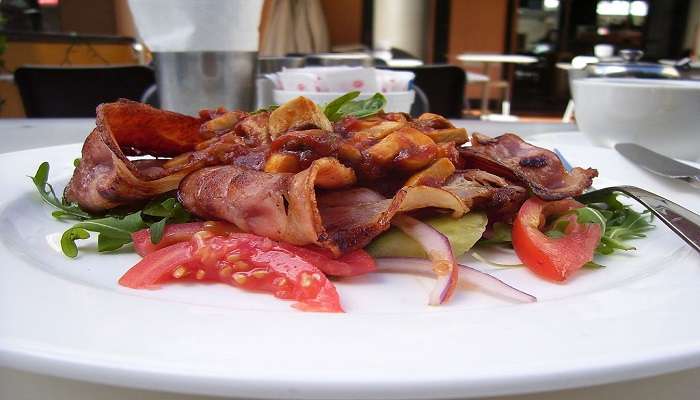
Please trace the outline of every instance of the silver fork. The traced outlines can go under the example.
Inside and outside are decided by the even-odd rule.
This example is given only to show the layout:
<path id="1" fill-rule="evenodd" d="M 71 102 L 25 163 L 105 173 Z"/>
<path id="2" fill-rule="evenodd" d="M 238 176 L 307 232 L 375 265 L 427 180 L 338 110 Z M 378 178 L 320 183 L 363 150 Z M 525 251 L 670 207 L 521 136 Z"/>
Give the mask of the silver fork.
<path id="1" fill-rule="evenodd" d="M 613 186 L 600 189 L 595 189 L 587 191 L 576 199 L 585 202 L 587 198 L 591 198 L 598 194 L 608 194 L 614 192 L 622 192 L 637 201 L 651 212 L 661 221 L 696 251 L 700 253 L 700 215 L 693 212 L 663 197 L 643 189 L 632 186 Z M 562 154 L 557 149 L 553 149 L 561 161 L 564 167 L 567 171 L 571 171 L 571 166 Z"/>

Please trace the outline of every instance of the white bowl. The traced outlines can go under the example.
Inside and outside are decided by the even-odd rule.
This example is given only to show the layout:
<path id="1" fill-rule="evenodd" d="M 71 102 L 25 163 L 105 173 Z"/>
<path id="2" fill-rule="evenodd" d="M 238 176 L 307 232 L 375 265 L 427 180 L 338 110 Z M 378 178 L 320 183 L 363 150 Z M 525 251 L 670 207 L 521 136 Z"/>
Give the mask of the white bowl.
<path id="1" fill-rule="evenodd" d="M 325 104 L 345 94 L 340 92 L 308 92 L 296 91 L 274 90 L 273 95 L 275 104 L 282 104 L 299 96 L 304 96 L 321 105 Z M 409 113 L 415 98 L 415 91 L 411 90 L 403 92 L 387 92 L 382 94 L 387 98 L 387 103 L 384 109 L 387 112 L 400 112 Z M 375 94 L 367 92 L 359 94 L 358 99 L 365 99 L 370 97 Z"/>
<path id="2" fill-rule="evenodd" d="M 573 80 L 574 89 L 575 115 L 579 127 L 595 144 L 610 147 L 619 142 L 632 142 L 637 143 L 669 156 L 689 160 L 700 161 L 700 81 L 621 78 L 588 78 Z"/>

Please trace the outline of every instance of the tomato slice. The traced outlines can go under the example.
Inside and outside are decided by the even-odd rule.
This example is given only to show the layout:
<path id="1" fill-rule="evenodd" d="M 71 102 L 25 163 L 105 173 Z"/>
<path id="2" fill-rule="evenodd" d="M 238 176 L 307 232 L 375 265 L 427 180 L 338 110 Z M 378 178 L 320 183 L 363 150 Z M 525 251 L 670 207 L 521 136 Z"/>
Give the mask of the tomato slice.
<path id="1" fill-rule="evenodd" d="M 579 224 L 574 215 L 564 217 L 568 222 L 564 237 L 558 238 L 550 238 L 541 231 L 545 224 L 547 217 L 561 214 L 584 206 L 572 199 L 547 202 L 535 197 L 529 199 L 522 205 L 514 222 L 512 233 L 513 245 L 516 253 L 523 263 L 538 275 L 554 281 L 563 281 L 574 272 L 593 259 L 593 255 L 601 236 L 601 227 L 597 224 Z"/>
<path id="2" fill-rule="evenodd" d="M 326 274 L 339 277 L 356 276 L 372 272 L 376 270 L 376 264 L 374 259 L 364 250 L 355 250 L 345 254 L 334 260 L 332 251 L 316 246 L 309 246 L 301 247 L 283 243 L 279 244 L 310 262 Z"/>
<path id="3" fill-rule="evenodd" d="M 375 271 L 377 267 L 374 260 L 365 250 L 356 250 L 335 259 L 330 251 L 317 246 L 308 246 L 302 247 L 280 242 L 279 245 L 300 256 L 317 267 L 326 274 L 339 277 L 360 275 Z M 143 229 L 132 234 L 134 248 L 139 255 L 145 256 L 153 252 L 176 243 L 188 241 L 199 231 L 206 231 L 218 235 L 239 231 L 234 225 L 217 221 L 209 221 L 205 222 L 198 222 L 166 225 L 161 241 L 155 245 L 150 241 L 150 233 L 149 229 Z"/>
<path id="4" fill-rule="evenodd" d="M 119 284 L 126 287 L 138 289 L 155 288 L 160 284 L 173 279 L 173 274 L 176 268 L 192 260 L 192 245 L 188 242 L 181 242 L 170 246 L 159 249 L 147 255 L 124 275 L 119 279 Z"/>
<path id="5" fill-rule="evenodd" d="M 195 233 L 201 231 L 205 230 L 215 234 L 222 234 L 230 232 L 238 232 L 239 230 L 233 225 L 228 223 L 216 221 L 209 221 L 205 222 L 196 222 L 166 225 L 161 239 L 158 243 L 153 244 L 150 239 L 150 230 L 146 228 L 131 234 L 135 251 L 142 257 L 159 249 L 169 246 L 173 244 L 190 240 Z"/>
<path id="6" fill-rule="evenodd" d="M 206 231 L 200 231 L 192 236 L 191 240 L 174 244 L 160 249 L 148 254 L 119 280 L 120 285 L 137 289 L 152 288 L 164 282 L 180 280 L 218 281 L 248 290 L 268 292 L 279 298 L 298 301 L 292 306 L 305 311 L 336 312 L 343 312 L 336 288 L 317 267 L 295 252 L 290 247 L 260 236 L 242 233 L 231 233 L 227 235 L 215 235 Z"/>
<path id="7" fill-rule="evenodd" d="M 134 248 L 137 254 L 143 257 L 148 254 L 173 244 L 189 240 L 196 232 L 204 230 L 203 222 L 195 222 L 191 223 L 187 223 L 168 225 L 165 226 L 163 235 L 160 241 L 154 245 L 150 238 L 150 230 L 146 228 L 131 234 Z"/>

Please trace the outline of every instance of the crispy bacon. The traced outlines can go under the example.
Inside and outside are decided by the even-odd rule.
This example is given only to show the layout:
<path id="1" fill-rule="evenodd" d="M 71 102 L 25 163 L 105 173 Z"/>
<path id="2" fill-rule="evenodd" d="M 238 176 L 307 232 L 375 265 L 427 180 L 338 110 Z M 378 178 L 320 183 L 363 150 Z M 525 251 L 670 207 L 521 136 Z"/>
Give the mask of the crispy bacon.
<path id="1" fill-rule="evenodd" d="M 65 197 L 91 212 L 99 212 L 121 205 L 135 205 L 159 194 L 179 188 L 179 197 L 187 208 L 199 217 L 229 221 L 246 231 L 299 245 L 316 244 L 329 249 L 336 255 L 362 247 L 387 228 L 395 213 L 423 210 L 431 213 L 448 211 L 457 216 L 474 209 L 486 210 L 492 219 L 510 219 L 528 195 L 522 184 L 544 199 L 556 199 L 579 194 L 597 174 L 596 170 L 576 168 L 568 175 L 552 152 L 529 145 L 511 133 L 492 139 L 476 134 L 471 148 L 460 148 L 456 146 L 468 140 L 465 130 L 453 126 L 446 118 L 433 114 L 425 114 L 415 120 L 401 113 L 380 114 L 364 119 L 346 118 L 331 126 L 318 106 L 300 97 L 271 112 L 249 113 L 222 109 L 205 110 L 196 118 L 159 110 L 129 101 L 105 104 L 98 108 L 97 126 L 84 143 L 82 160 L 65 192 Z M 170 159 L 128 160 L 127 154 L 175 155 Z"/>
<path id="2" fill-rule="evenodd" d="M 232 166 L 224 166 L 205 168 L 195 172 L 182 181 L 179 191 L 179 199 L 189 211 L 205 219 L 221 219 L 233 223 L 245 231 L 299 245 L 316 244 L 329 249 L 337 255 L 363 247 L 374 237 L 388 228 L 393 214 L 419 208 L 434 207 L 449 209 L 458 217 L 468 210 L 456 195 L 444 190 L 425 186 L 407 187 L 402 189 L 390 200 L 369 189 L 359 188 L 347 190 L 337 190 L 352 186 L 355 182 L 355 173 L 332 158 L 323 158 L 313 162 L 309 168 L 297 174 L 281 173 L 268 173 Z M 371 203 L 359 203 L 355 200 L 371 199 Z M 316 188 L 334 191 L 324 191 L 317 196 Z"/>
<path id="3" fill-rule="evenodd" d="M 524 201 L 526 190 L 510 185 L 502 179 L 481 171 L 462 171 L 447 182 L 444 187 L 419 186 L 406 186 L 399 189 L 390 199 L 368 188 L 354 187 L 355 175 L 352 169 L 342 165 L 337 159 L 327 157 L 313 161 L 310 167 L 298 173 L 269 173 L 233 166 L 222 166 L 205 168 L 192 173 L 180 183 L 179 199 L 190 212 L 205 219 L 227 220 L 245 231 L 298 245 L 316 244 L 332 251 L 336 256 L 365 246 L 377 235 L 389 228 L 391 219 L 398 213 L 422 209 L 448 210 L 455 217 L 461 216 L 472 208 L 489 209 L 497 212 L 507 205 L 511 212 Z"/>
<path id="4" fill-rule="evenodd" d="M 207 166 L 233 163 L 261 169 L 269 141 L 267 133 L 267 120 L 270 114 L 264 113 L 250 117 L 246 113 L 229 112 L 208 121 L 212 128 L 219 131 L 216 136 L 206 128 L 199 127 L 204 120 L 166 111 L 158 110 L 146 105 L 126 100 L 102 104 L 97 109 L 96 126 L 83 145 L 81 162 L 65 190 L 65 197 L 87 211 L 97 213 L 122 205 L 136 204 L 163 193 L 177 189 L 181 179 L 191 171 Z M 125 156 L 145 153 L 159 155 L 178 155 L 175 159 L 141 160 L 131 161 Z M 221 131 L 225 127 L 230 128 L 228 132 Z"/>
<path id="5" fill-rule="evenodd" d="M 177 188 L 180 180 L 186 175 L 188 171 L 182 171 L 171 174 L 166 174 L 160 163 L 155 161 L 133 163 L 129 161 L 119 147 L 109 128 L 109 124 L 102 116 L 98 107 L 97 126 L 87 138 L 83 146 L 81 160 L 64 192 L 66 199 L 78 203 L 81 208 L 89 212 L 98 213 L 120 205 L 137 203 Z"/>
<path id="6" fill-rule="evenodd" d="M 258 170 L 262 170 L 269 145 L 269 136 L 267 128 L 267 123 L 270 113 L 264 112 L 252 115 L 247 115 L 241 119 L 236 119 L 235 126 L 229 126 L 228 130 L 211 139 L 198 145 L 195 151 L 184 153 L 169 160 L 163 165 L 169 174 L 184 170 L 193 171 L 208 166 L 233 164 Z M 229 118 L 230 112 L 218 118 Z M 221 126 L 225 123 L 230 123 L 230 121 L 221 122 Z"/>
<path id="7" fill-rule="evenodd" d="M 345 167 L 333 158 L 323 158 L 313 162 L 311 166 L 298 174 L 280 173 L 272 174 L 231 165 L 205 168 L 194 172 L 181 182 L 178 194 L 180 201 L 192 213 L 206 219 L 219 219 L 229 221 L 245 231 L 298 245 L 321 244 L 323 228 L 316 204 L 315 187 L 330 189 L 350 186 L 355 183 L 355 176 L 352 169 Z"/>
<path id="8" fill-rule="evenodd" d="M 471 209 L 484 211 L 488 213 L 490 220 L 509 220 L 515 215 L 528 196 L 527 190 L 523 187 L 511 184 L 501 177 L 477 169 L 459 171 L 448 179 L 443 188 L 455 194 Z"/>
<path id="9" fill-rule="evenodd" d="M 98 129 L 106 129 L 126 155 L 139 155 L 146 154 L 163 157 L 174 156 L 194 149 L 196 145 L 212 137 L 213 133 L 209 131 L 200 131 L 200 127 L 205 120 L 172 112 L 156 109 L 148 105 L 123 99 L 116 102 L 100 104 L 97 109 L 97 123 Z"/>
<path id="10" fill-rule="evenodd" d="M 474 133 L 472 137 L 472 146 L 459 149 L 465 165 L 469 168 L 478 168 L 509 179 L 525 184 L 539 197 L 545 200 L 556 200 L 579 195 L 592 184 L 592 179 L 598 175 L 597 170 L 589 168 L 585 169 L 577 167 L 567 173 L 558 157 L 551 151 L 534 146 L 524 141 L 516 135 L 508 133 L 495 138 Z"/>
<path id="11" fill-rule="evenodd" d="M 370 189 L 359 187 L 344 191 L 337 191 L 319 196 L 318 200 L 319 210 L 323 223 L 325 238 L 323 245 L 340 254 L 365 247 L 375 237 L 389 228 L 391 219 L 398 213 L 428 208 L 450 210 L 453 216 L 458 217 L 469 211 L 462 201 L 454 194 L 444 189 L 425 186 L 410 186 L 401 188 L 393 197 L 388 199 Z"/>

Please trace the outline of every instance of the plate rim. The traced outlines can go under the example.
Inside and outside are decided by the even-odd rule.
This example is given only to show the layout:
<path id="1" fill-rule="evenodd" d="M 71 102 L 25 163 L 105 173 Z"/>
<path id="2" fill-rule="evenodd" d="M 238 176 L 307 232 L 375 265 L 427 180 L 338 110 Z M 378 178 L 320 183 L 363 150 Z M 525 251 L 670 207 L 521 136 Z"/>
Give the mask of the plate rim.
<path id="1" fill-rule="evenodd" d="M 537 374 L 525 374 L 511 383 L 500 381 L 467 382 L 466 386 L 453 382 L 444 386 L 442 392 L 436 391 L 435 384 L 441 382 L 425 382 L 421 385 L 411 386 L 408 390 L 390 392 L 391 387 L 377 385 L 364 392 L 353 392 L 359 382 L 317 382 L 315 386 L 306 382 L 287 382 L 288 387 L 268 395 L 258 390 L 259 383 L 248 383 L 251 388 L 245 389 L 245 382 L 228 382 L 236 385 L 237 392 L 227 392 L 234 387 L 222 384 L 211 386 L 212 391 L 203 390 L 187 390 L 190 384 L 184 386 L 176 393 L 248 396 L 267 398 L 285 397 L 290 394 L 289 387 L 293 387 L 293 397 L 321 398 L 371 398 L 380 395 L 386 398 L 407 398 L 454 397 L 519 394 L 537 392 L 553 390 L 563 389 L 636 379 L 700 366 L 700 339 L 694 343 L 694 348 L 689 352 L 687 343 L 683 349 L 665 348 L 659 353 L 648 353 L 634 362 L 632 367 L 629 363 L 617 364 L 613 363 L 600 368 L 600 364 L 595 368 L 585 372 L 565 371 L 559 374 L 538 377 Z M 164 382 L 177 375 L 154 371 L 132 369 L 127 371 L 105 365 L 99 367 L 101 372 L 97 374 L 78 374 L 79 368 L 63 368 L 69 365 L 76 366 L 75 361 L 65 360 L 58 357 L 45 357 L 16 349 L 17 343 L 2 335 L 3 331 L 0 326 L 0 365 L 12 368 L 85 381 L 146 389 L 168 390 L 162 387 L 153 387 L 153 382 Z M 76 146 L 80 143 L 75 143 L 0 154 L 0 160 L 14 156 L 18 153 L 43 152 L 58 148 Z M 143 381 L 126 382 L 120 378 L 141 373 Z M 349 395 L 338 395 L 336 389 L 344 384 Z M 695 254 L 689 253 L 690 258 L 700 261 Z M 0 207 L 4 210 L 5 206 L 4 201 L 0 200 Z M 611 371 L 617 374 L 615 379 Z M 4 243 L 1 250 L 6 250 Z M 13 255 L 14 260 L 20 259 Z M 596 147 L 596 151 L 602 150 Z"/>

